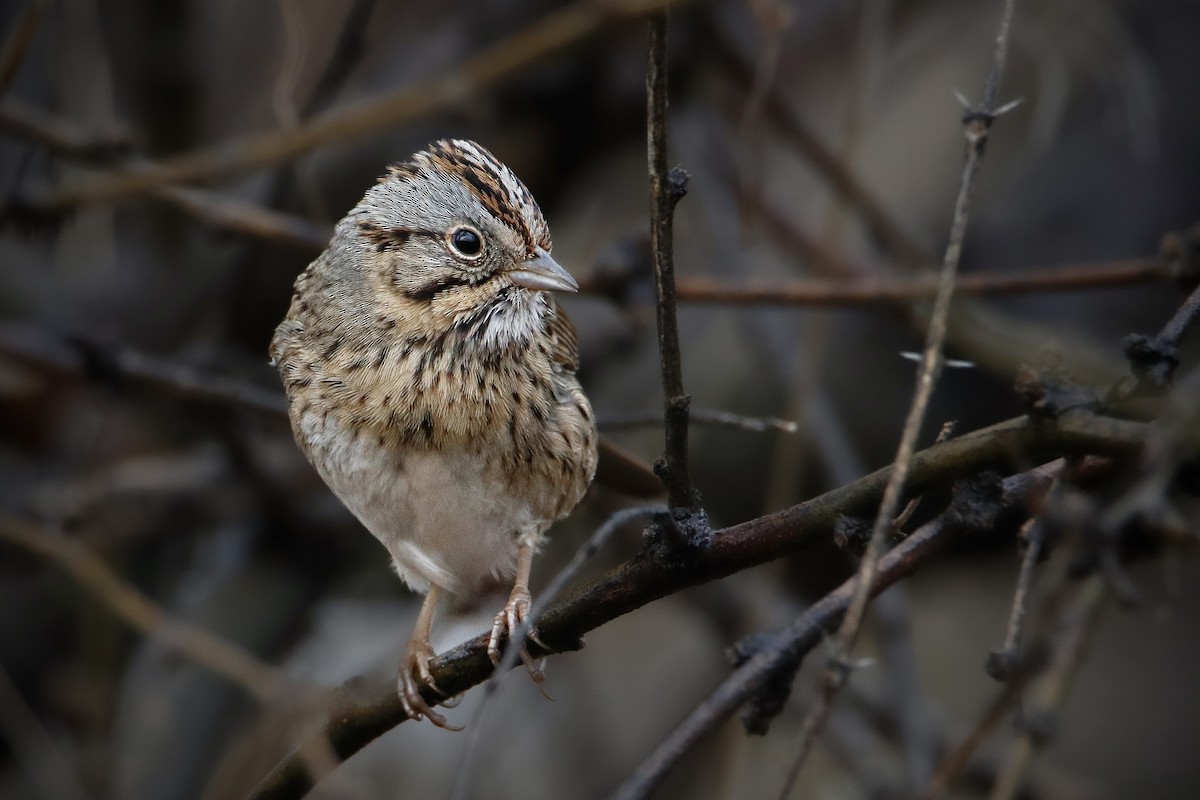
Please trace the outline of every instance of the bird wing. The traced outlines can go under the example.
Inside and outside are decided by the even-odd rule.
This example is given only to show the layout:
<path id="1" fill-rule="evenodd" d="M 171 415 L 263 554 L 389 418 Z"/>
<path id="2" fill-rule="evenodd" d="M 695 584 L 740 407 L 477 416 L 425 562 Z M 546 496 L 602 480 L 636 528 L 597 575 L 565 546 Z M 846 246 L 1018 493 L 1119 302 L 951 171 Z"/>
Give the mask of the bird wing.
<path id="1" fill-rule="evenodd" d="M 562 370 L 574 374 L 580 366 L 577 334 L 570 320 L 551 296 L 548 300 L 550 310 L 545 329 L 550 345 L 550 356 L 554 364 Z"/>

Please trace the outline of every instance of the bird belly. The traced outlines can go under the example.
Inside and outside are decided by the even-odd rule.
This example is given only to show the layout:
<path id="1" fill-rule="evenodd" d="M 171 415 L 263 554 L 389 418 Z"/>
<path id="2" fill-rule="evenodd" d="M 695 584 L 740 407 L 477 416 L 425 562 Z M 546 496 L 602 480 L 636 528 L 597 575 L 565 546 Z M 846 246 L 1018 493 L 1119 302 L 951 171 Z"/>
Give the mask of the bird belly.
<path id="1" fill-rule="evenodd" d="M 368 429 L 352 433 L 334 415 L 308 412 L 298 420 L 298 432 L 308 444 L 309 458 L 334 493 L 391 554 L 397 574 L 414 590 L 426 592 L 432 584 L 457 593 L 474 593 L 498 579 L 514 575 L 520 534 L 539 534 L 551 521 L 536 518 L 529 500 L 515 497 L 500 466 L 482 455 L 483 448 L 441 451 L 397 447 Z"/>

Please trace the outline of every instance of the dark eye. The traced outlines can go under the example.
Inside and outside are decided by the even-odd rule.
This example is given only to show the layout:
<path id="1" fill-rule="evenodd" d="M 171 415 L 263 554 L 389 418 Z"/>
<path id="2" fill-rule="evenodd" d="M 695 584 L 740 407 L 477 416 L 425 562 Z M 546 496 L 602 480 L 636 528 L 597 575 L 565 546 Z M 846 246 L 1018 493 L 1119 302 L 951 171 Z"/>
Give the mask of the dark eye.
<path id="1" fill-rule="evenodd" d="M 459 227 L 452 232 L 449 239 L 452 248 L 461 255 L 470 258 L 480 255 L 482 247 L 482 241 L 479 233 L 471 228 Z"/>

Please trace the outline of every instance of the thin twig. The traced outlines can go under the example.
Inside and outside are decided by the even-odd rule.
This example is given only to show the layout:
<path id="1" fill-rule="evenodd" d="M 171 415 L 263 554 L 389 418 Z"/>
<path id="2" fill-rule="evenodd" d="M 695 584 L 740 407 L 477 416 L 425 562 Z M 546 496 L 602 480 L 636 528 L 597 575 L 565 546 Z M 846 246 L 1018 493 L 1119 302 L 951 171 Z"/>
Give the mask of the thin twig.
<path id="1" fill-rule="evenodd" d="M 95 344 L 50 335 L 29 326 L 0 322 L 0 355 L 28 364 L 64 377 L 81 378 L 104 376 L 119 383 L 123 380 L 164 390 L 201 403 L 244 409 L 273 417 L 283 417 L 287 406 L 281 392 L 223 376 L 209 374 L 188 366 L 121 347 L 105 348 Z"/>
<path id="2" fill-rule="evenodd" d="M 267 131 L 186 152 L 146 169 L 122 169 L 107 173 L 73 187 L 62 188 L 33 199 L 32 205 L 43 212 L 60 212 L 76 207 L 110 201 L 132 193 L 144 192 L 156 186 L 196 182 L 274 164 L 331 143 L 352 140 L 411 121 L 456 104 L 471 95 L 592 36 L 615 21 L 667 6 L 671 0 L 625 0 L 617 4 L 581 0 L 548 15 L 463 61 L 455 67 L 437 71 L 388 94 L 329 113 L 293 129 Z"/>
<path id="3" fill-rule="evenodd" d="M 803 279 L 768 283 L 734 283 L 707 277 L 682 277 L 677 280 L 677 297 L 680 302 L 730 305 L 807 306 L 835 306 L 892 305 L 926 299 L 936 295 L 938 284 L 936 276 L 918 275 L 911 278 Z M 962 295 L 985 296 L 1071 291 L 1127 286 L 1132 284 L 1171 280 L 1177 277 L 1175 269 L 1158 257 L 1060 265 L 1019 271 L 1001 270 L 961 275 L 954 291 Z M 846 271 L 852 274 L 873 271 L 876 267 L 846 262 Z M 590 288 L 586 279 L 582 282 L 585 293 Z M 601 292 L 610 287 L 596 287 Z"/>
<path id="4" fill-rule="evenodd" d="M 832 702 L 849 675 L 848 666 L 850 654 L 858 637 L 878 562 L 885 548 L 932 391 L 940 371 L 948 315 L 968 220 L 972 192 L 992 121 L 999 111 L 995 102 L 1003 74 L 1008 38 L 1015 0 L 1006 0 L 981 107 L 966 114 L 963 124 L 968 146 L 948 244 L 944 256 L 938 291 L 932 312 L 917 386 L 898 448 L 895 464 L 876 516 L 870 539 L 856 578 L 856 590 L 837 635 L 833 654 L 823 674 L 819 691 L 802 724 L 797 751 L 786 778 L 782 794 L 789 792 L 828 715 Z"/>
<path id="5" fill-rule="evenodd" d="M 547 609 L 537 628 L 546 649 L 531 641 L 530 652 L 535 656 L 578 649 L 583 634 L 656 600 L 800 550 L 809 542 L 829 538 L 843 515 L 861 515 L 876 507 L 892 468 L 886 468 L 804 503 L 715 532 L 710 546 L 690 552 L 687 559 L 657 557 L 653 546 Z M 1104 418 L 1079 410 L 1048 424 L 1033 424 L 1025 419 L 1012 420 L 964 435 L 915 454 L 909 474 L 909 486 L 916 492 L 985 470 L 1038 462 L 1068 453 L 1097 453 L 1127 460 L 1137 456 L 1148 428 L 1142 423 Z M 390 681 L 344 698 L 339 707 L 332 709 L 322 732 L 340 759 L 348 758 L 382 733 L 408 720 Z M 437 657 L 431 665 L 436 684 L 451 697 L 485 680 L 493 671 L 487 652 L 488 634 L 482 634 Z M 256 800 L 298 798 L 312 787 L 303 759 L 294 753 L 276 765 L 251 796 Z"/>
<path id="6" fill-rule="evenodd" d="M 263 701 L 277 697 L 281 687 L 285 685 L 285 676 L 276 668 L 260 661 L 252 655 L 224 639 L 169 615 L 160 607 L 117 575 L 99 558 L 66 537 L 12 517 L 0 515 L 0 539 L 48 559 L 62 567 L 83 587 L 92 593 L 120 619 L 142 634 L 171 648 L 195 662 L 243 687 Z"/>
<path id="7" fill-rule="evenodd" d="M 45 148 L 51 153 L 91 163 L 110 163 L 114 158 L 129 154 L 132 144 L 127 133 L 109 126 L 95 131 L 85 131 L 72 121 L 46 112 L 13 98 L 9 98 L 0 103 L 0 130 L 30 140 Z"/>
<path id="8" fill-rule="evenodd" d="M 936 772 L 925 787 L 916 797 L 920 800 L 934 800 L 944 794 L 968 765 L 972 756 L 997 727 L 1011 712 L 1028 683 L 1046 667 L 1043 651 L 1029 653 L 1022 663 L 1015 665 L 1009 679 L 986 706 L 969 732 L 956 747 L 943 758 Z"/>
<path id="9" fill-rule="evenodd" d="M 800 430 L 798 422 L 772 417 L 754 417 L 713 409 L 693 409 L 689 410 L 689 423 L 696 424 L 730 427 L 757 433 L 776 431 L 787 433 L 796 433 Z M 597 418 L 597 425 L 603 429 L 616 429 L 650 427 L 657 427 L 663 424 L 664 417 L 659 414 L 610 414 L 602 415 Z"/>
<path id="10" fill-rule="evenodd" d="M 649 23 L 649 51 L 646 78 L 647 108 L 647 137 L 650 207 L 650 239 L 656 286 L 658 336 L 664 397 L 665 435 L 665 451 L 658 470 L 667 488 L 671 508 L 697 509 L 699 501 L 690 480 L 688 460 L 688 417 L 690 398 L 684 391 L 676 312 L 676 294 L 673 255 L 673 218 L 675 206 L 686 192 L 688 175 L 680 169 L 668 170 L 667 119 L 668 90 L 667 79 L 667 11 L 652 14 Z"/>
<path id="11" fill-rule="evenodd" d="M 1081 585 L 1074 605 L 1069 614 L 1068 627 L 1057 644 L 1053 663 L 1037 687 L 1035 701 L 1024 710 L 1027 717 L 1026 724 L 1019 738 L 1013 743 L 990 795 L 990 800 L 1012 800 L 1017 797 L 1030 763 L 1037 748 L 1046 742 L 1046 716 L 1057 713 L 1078 670 L 1107 599 L 1108 584 L 1103 575 L 1093 575 Z"/>
<path id="12" fill-rule="evenodd" d="M 481 735 L 484 720 L 498 693 L 500 678 L 515 666 L 528 637 L 547 607 L 556 599 L 575 577 L 586 562 L 602 549 L 607 540 L 618 530 L 634 520 L 648 518 L 668 511 L 663 505 L 650 505 L 619 510 L 611 515 L 576 552 L 572 558 L 556 575 L 538 596 L 529 615 L 511 636 L 503 657 L 491 678 L 485 683 L 482 696 L 474 714 L 460 760 L 455 786 L 451 796 L 452 800 L 465 800 L 469 795 L 474 760 Z"/>
<path id="13" fill-rule="evenodd" d="M 827 632 L 835 628 L 843 618 L 857 593 L 861 575 L 855 575 L 818 601 L 787 628 L 775 634 L 770 641 L 742 663 L 663 740 L 655 750 L 611 796 L 611 800 L 641 800 L 648 797 L 678 762 L 704 735 L 726 719 L 772 678 L 784 671 L 794 671 L 803 657 L 824 640 Z M 944 514 L 920 528 L 880 559 L 868 590 L 874 596 L 931 559 L 961 532 L 960 526 L 949 523 L 950 514 Z M 1015 506 L 1023 503 L 1026 495 L 1049 481 L 1050 476 L 1034 471 L 1004 480 L 1003 504 Z"/>
<path id="14" fill-rule="evenodd" d="M 1041 558 L 1045 539 L 1045 527 L 1037 517 L 1031 517 L 1022 527 L 1020 538 L 1024 540 L 1026 548 L 1019 571 L 1004 642 L 1001 649 L 990 654 L 987 664 L 987 672 L 999 681 L 1007 681 L 1019 656 L 1019 650 L 1027 612 L 1029 595 L 1035 567 Z"/>
<path id="15" fill-rule="evenodd" d="M 18 72 L 27 51 L 34 38 L 43 13 L 48 3 L 44 0 L 29 0 L 25 9 L 0 47 L 0 96 L 5 93 Z"/>
<path id="16" fill-rule="evenodd" d="M 214 228 L 315 253 L 328 245 L 332 230 L 317 226 L 297 216 L 276 211 L 233 197 L 202 189 L 168 186 L 149 189 L 149 194 Z M 115 158 L 122 158 L 126 166 L 147 168 L 153 163 L 146 159 L 127 156 L 131 145 L 127 137 L 117 132 L 87 133 L 69 121 L 39 111 L 10 99 L 0 106 L 0 129 L 8 130 L 46 148 L 52 153 L 93 165 L 111 162 Z M 22 208 L 19 204 L 8 212 L 24 211 L 37 215 L 39 210 Z"/>
<path id="17" fill-rule="evenodd" d="M 1180 344 L 1186 332 L 1200 317 L 1200 286 L 1197 286 L 1160 332 L 1158 338 L 1176 346 Z"/>

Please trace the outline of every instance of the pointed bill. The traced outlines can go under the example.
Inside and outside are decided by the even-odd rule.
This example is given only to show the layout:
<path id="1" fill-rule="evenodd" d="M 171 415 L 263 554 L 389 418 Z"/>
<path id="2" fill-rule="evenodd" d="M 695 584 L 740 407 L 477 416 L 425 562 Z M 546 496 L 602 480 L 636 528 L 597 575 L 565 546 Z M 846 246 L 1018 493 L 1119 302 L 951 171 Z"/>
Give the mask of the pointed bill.
<path id="1" fill-rule="evenodd" d="M 538 247 L 535 256 L 520 263 L 513 269 L 505 273 L 514 284 L 525 288 L 542 291 L 561 291 L 578 292 L 579 286 L 575 279 L 543 249 Z"/>

